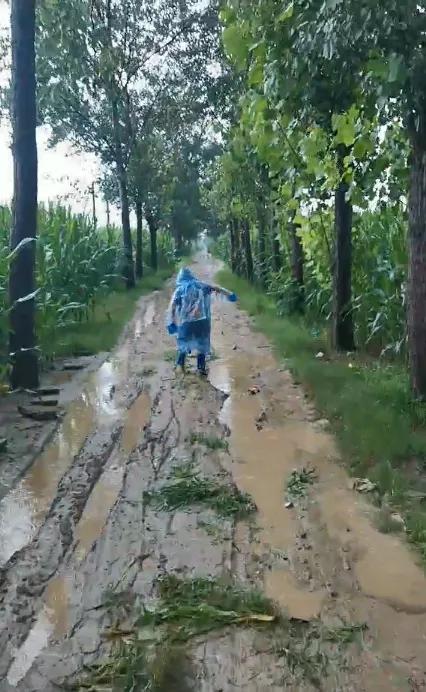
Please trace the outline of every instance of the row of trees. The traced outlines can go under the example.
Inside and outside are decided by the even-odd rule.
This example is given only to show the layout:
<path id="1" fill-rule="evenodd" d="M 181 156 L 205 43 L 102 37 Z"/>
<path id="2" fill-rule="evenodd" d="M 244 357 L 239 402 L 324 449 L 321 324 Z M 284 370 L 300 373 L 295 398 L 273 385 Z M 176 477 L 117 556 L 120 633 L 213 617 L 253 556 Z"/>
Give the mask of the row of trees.
<path id="1" fill-rule="evenodd" d="M 306 302 L 306 274 L 319 266 L 318 253 L 327 255 L 328 272 L 332 277 L 332 336 L 335 347 L 349 352 L 355 348 L 356 327 L 354 323 L 353 276 L 354 229 L 365 223 L 367 210 L 387 206 L 400 220 L 408 197 L 409 212 L 407 301 L 408 311 L 408 343 L 413 391 L 416 397 L 426 398 L 426 136 L 426 93 L 422 76 L 425 68 L 426 12 L 417 2 L 355 0 L 295 0 L 286 3 L 263 0 L 248 3 L 229 0 L 221 13 L 224 46 L 241 82 L 239 112 L 229 136 L 227 150 L 216 166 L 214 187 L 209 191 L 210 201 L 228 228 L 232 267 L 268 286 L 282 269 L 284 244 L 288 248 L 287 263 L 292 281 L 293 309 L 303 309 Z M 406 299 L 403 285 L 399 300 Z"/>
<path id="2" fill-rule="evenodd" d="M 208 161 L 215 153 L 207 135 L 212 129 L 228 85 L 229 75 L 221 64 L 220 31 L 215 3 L 200 3 L 192 0 L 66 0 L 59 2 L 48 0 L 11 0 L 12 83 L 11 98 L 15 170 L 14 215 L 11 247 L 14 257 L 10 273 L 11 337 L 10 344 L 13 363 L 12 386 L 35 387 L 39 379 L 34 316 L 37 290 L 34 277 L 37 204 L 37 170 L 36 125 L 42 123 L 50 127 L 52 144 L 67 139 L 80 151 L 96 153 L 105 171 L 102 187 L 106 200 L 120 205 L 123 242 L 123 273 L 127 287 L 131 288 L 143 271 L 142 228 L 145 219 L 150 232 L 150 254 L 153 267 L 157 267 L 157 233 L 160 225 L 172 228 L 178 249 L 203 225 L 206 213 L 200 198 L 200 179 Z M 136 256 L 134 252 L 130 220 L 132 208 L 137 217 Z"/>
<path id="3" fill-rule="evenodd" d="M 143 0 L 68 0 L 62 3 L 52 3 L 45 0 L 39 7 L 38 38 L 38 74 L 41 117 L 51 126 L 54 140 L 68 138 L 78 148 L 96 153 L 114 178 L 121 209 L 124 247 L 126 256 L 125 273 L 128 287 L 134 286 L 135 276 L 129 212 L 133 203 L 139 219 L 143 213 L 154 237 L 163 210 L 164 188 L 170 182 L 166 169 L 171 169 L 171 149 L 183 136 L 192 139 L 192 130 L 201 118 L 208 118 L 217 78 L 210 75 L 208 65 L 214 65 L 218 57 L 218 28 L 216 11 L 208 3 L 201 11 L 197 2 L 177 0 L 160 0 L 154 3 Z M 117 197 L 110 185 L 112 202 Z M 138 253 L 138 271 L 142 270 Z"/>

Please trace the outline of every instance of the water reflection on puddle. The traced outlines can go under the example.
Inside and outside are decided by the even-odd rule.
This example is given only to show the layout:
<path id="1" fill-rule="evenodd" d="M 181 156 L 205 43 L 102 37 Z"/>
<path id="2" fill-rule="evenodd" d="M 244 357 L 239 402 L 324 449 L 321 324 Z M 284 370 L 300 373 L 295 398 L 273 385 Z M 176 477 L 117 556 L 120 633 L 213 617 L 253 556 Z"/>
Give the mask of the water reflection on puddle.
<path id="1" fill-rule="evenodd" d="M 47 587 L 43 606 L 26 640 L 17 653 L 8 675 L 9 684 L 16 686 L 25 676 L 36 659 L 51 641 L 65 636 L 69 629 L 68 614 L 69 596 L 72 586 L 72 574 L 84 560 L 95 542 L 101 534 L 110 511 L 117 500 L 121 488 L 127 457 L 135 450 L 143 435 L 143 431 L 150 418 L 151 400 L 147 393 L 143 392 L 126 412 L 120 444 L 114 451 L 102 475 L 93 490 L 90 496 L 75 532 L 76 545 L 72 567 L 52 580 Z"/>
<path id="2" fill-rule="evenodd" d="M 75 456 L 80 450 L 86 438 L 92 430 L 113 424 L 121 414 L 114 401 L 114 388 L 119 381 L 127 375 L 127 364 L 126 353 L 124 349 L 114 360 L 105 362 L 96 372 L 91 374 L 79 398 L 72 402 L 51 443 L 39 456 L 22 479 L 0 502 L 0 566 L 6 563 L 13 554 L 31 541 L 41 524 L 54 498 L 59 481 L 71 464 Z"/>

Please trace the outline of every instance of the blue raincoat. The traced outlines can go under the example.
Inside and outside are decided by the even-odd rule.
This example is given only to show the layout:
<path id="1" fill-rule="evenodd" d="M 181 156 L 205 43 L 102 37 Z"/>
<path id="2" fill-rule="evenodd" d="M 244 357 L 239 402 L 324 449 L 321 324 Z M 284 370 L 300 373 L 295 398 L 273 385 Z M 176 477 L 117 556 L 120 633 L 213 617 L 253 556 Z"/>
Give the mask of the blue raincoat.
<path id="1" fill-rule="evenodd" d="M 187 267 L 180 270 L 176 282 L 176 289 L 173 295 L 169 310 L 169 324 L 173 323 L 173 315 L 177 324 L 177 347 L 179 352 L 187 354 L 196 351 L 200 354 L 209 355 L 211 349 L 210 345 L 211 325 L 211 295 L 214 289 L 210 286 L 198 280 Z"/>

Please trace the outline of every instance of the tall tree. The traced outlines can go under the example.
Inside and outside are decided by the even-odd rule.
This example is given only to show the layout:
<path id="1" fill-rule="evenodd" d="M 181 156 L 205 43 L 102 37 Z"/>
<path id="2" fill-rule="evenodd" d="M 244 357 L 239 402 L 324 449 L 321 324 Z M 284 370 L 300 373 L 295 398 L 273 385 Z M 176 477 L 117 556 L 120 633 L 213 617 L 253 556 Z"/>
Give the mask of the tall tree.
<path id="1" fill-rule="evenodd" d="M 363 78 L 360 82 L 360 94 L 364 101 L 373 94 L 377 101 L 377 106 L 388 118 L 393 115 L 403 121 L 410 144 L 409 222 L 408 323 L 409 352 L 413 393 L 418 398 L 426 401 L 426 85 L 424 77 L 426 70 L 426 16 L 424 4 L 413 0 L 387 0 L 377 3 L 372 0 L 349 0 L 343 3 L 327 3 L 320 8 L 313 33 L 319 45 L 328 44 L 327 59 L 341 66 L 342 72 L 348 70 L 350 55 L 356 55 L 362 63 Z"/>
<path id="2" fill-rule="evenodd" d="M 135 261 L 136 267 L 136 275 L 138 279 L 142 278 L 143 274 L 143 208 L 142 201 L 140 196 L 138 196 L 135 203 L 135 208 L 137 224 L 136 233 L 136 256 Z"/>
<path id="3" fill-rule="evenodd" d="M 201 9 L 195 0 L 160 0 L 154 3 L 149 0 L 69 0 L 60 3 L 41 0 L 39 16 L 39 36 L 40 90 L 43 118 L 52 126 L 55 139 L 71 139 L 79 148 L 96 153 L 105 164 L 114 170 L 119 187 L 125 261 L 124 272 L 128 287 L 134 284 L 133 253 L 129 214 L 130 207 L 128 169 L 141 128 L 147 119 L 158 113 L 158 105 L 164 93 L 173 92 L 177 84 L 181 87 L 186 78 L 192 89 L 196 83 L 194 75 L 207 73 L 206 65 L 214 55 L 217 29 L 214 10 L 208 6 Z M 200 80 L 205 92 L 207 80 Z"/>
<path id="4" fill-rule="evenodd" d="M 300 235 L 300 228 L 297 227 L 294 221 L 294 213 L 290 219 L 288 225 L 288 229 L 290 245 L 290 265 L 292 282 L 294 291 L 293 302 L 290 309 L 295 312 L 304 312 L 304 295 L 305 291 L 304 280 L 304 257 L 302 241 Z"/>
<path id="5" fill-rule="evenodd" d="M 11 236 L 11 249 L 14 256 L 11 265 L 9 287 L 10 311 L 10 349 L 13 364 L 11 381 L 13 387 L 34 388 L 39 385 L 38 362 L 35 338 L 35 245 L 37 230 L 37 156 L 36 133 L 36 83 L 35 60 L 35 0 L 11 0 L 12 77 L 12 98 L 11 102 L 13 139 L 14 182 L 13 221 Z"/>
<path id="6" fill-rule="evenodd" d="M 247 75 L 248 91 L 246 101 L 253 103 L 251 128 L 255 129 L 267 119 L 272 121 L 268 132 L 265 128 L 254 146 L 262 159 L 274 160 L 276 152 L 269 154 L 267 144 L 276 140 L 278 130 L 283 141 L 288 142 L 287 130 L 291 130 L 291 121 L 308 134 L 317 127 L 327 135 L 330 146 L 334 146 L 334 169 L 332 177 L 329 171 L 317 172 L 317 178 L 328 178 L 330 198 L 335 195 L 335 256 L 333 280 L 334 288 L 333 332 L 337 349 L 351 350 L 354 346 L 351 297 L 351 266 L 352 218 L 349 180 L 351 176 L 349 156 L 341 157 L 340 140 L 336 138 L 335 115 L 343 115 L 349 110 L 356 98 L 358 82 L 357 77 L 360 61 L 356 54 L 349 52 L 347 69 L 342 72 L 340 64 L 327 61 L 324 55 L 324 46 L 317 44 L 310 27 L 315 27 L 317 13 L 324 4 L 322 0 L 294 0 L 283 9 L 280 3 L 271 3 L 267 0 L 257 0 L 249 5 L 230 0 L 222 15 L 227 25 L 224 32 L 225 45 L 230 56 Z M 349 213 L 342 213 L 342 195 L 344 195 L 345 209 Z"/>

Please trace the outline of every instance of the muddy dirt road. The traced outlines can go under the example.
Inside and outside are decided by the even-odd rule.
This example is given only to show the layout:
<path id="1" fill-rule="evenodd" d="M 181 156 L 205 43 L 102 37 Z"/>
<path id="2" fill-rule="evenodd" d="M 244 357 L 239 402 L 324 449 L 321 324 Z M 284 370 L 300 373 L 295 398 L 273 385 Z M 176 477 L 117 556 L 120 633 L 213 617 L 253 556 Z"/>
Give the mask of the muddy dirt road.
<path id="1" fill-rule="evenodd" d="M 287 371 L 277 362 L 266 340 L 251 328 L 249 319 L 232 304 L 217 302 L 214 307 L 214 357 L 206 383 L 190 373 L 184 378 L 175 376 L 171 354 L 173 346 L 164 329 L 164 314 L 170 294 L 169 289 L 142 300 L 115 353 L 88 378 L 81 396 L 73 402 L 49 445 L 0 503 L 0 690 L 49 691 L 76 688 L 84 667 L 103 660 L 112 644 L 104 635 L 113 624 L 105 596 L 112 591 L 126 595 L 125 626 L 130 627 L 139 608 L 156 602 L 158 577 L 173 574 L 183 578 L 230 576 L 241 584 L 262 589 L 297 626 L 290 641 L 285 624 L 256 628 L 234 627 L 194 640 L 186 652 L 192 665 L 186 688 L 197 692 L 331 689 L 378 692 L 426 689 L 426 578 L 409 549 L 397 536 L 380 534 L 375 527 L 375 510 L 352 489 L 340 463 L 334 440 Z M 202 477 L 249 493 L 258 510 L 252 519 L 237 521 L 196 506 L 166 512 L 145 500 L 147 492 L 156 493 L 188 462 Z M 217 266 L 198 264 L 194 268 L 206 279 L 213 278 Z"/>

